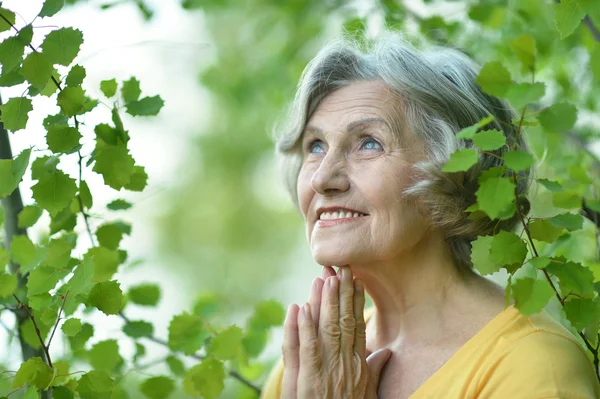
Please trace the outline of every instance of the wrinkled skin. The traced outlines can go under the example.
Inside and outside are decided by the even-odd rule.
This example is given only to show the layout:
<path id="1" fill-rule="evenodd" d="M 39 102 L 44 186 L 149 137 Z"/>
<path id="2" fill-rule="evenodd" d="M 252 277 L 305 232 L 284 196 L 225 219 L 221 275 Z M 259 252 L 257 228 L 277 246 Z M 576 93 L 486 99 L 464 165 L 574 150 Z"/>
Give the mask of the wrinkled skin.
<path id="1" fill-rule="evenodd" d="M 362 283 L 358 278 L 353 281 L 352 271 L 348 266 L 343 266 L 337 276 L 331 267 L 324 268 L 323 278 L 314 279 L 309 302 L 300 307 L 290 304 L 284 326 L 284 341 L 283 348 L 284 374 L 282 386 L 282 399 L 332 398 L 375 399 L 381 370 L 391 355 L 388 349 L 379 350 L 366 358 L 366 343 L 364 313 L 365 298 Z"/>

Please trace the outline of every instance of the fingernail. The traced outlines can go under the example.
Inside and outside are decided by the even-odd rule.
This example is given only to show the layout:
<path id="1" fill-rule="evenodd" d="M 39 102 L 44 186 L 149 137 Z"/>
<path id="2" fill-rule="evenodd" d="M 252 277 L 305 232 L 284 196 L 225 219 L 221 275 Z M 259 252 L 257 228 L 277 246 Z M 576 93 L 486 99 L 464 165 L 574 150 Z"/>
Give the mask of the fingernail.
<path id="1" fill-rule="evenodd" d="M 343 267 L 342 270 L 342 279 L 344 280 L 348 280 L 350 277 L 350 269 L 349 271 L 348 267 Z"/>
<path id="2" fill-rule="evenodd" d="M 330 277 L 330 288 L 335 289 L 336 287 L 337 282 L 337 278 L 336 277 L 332 277 L 331 279 Z"/>

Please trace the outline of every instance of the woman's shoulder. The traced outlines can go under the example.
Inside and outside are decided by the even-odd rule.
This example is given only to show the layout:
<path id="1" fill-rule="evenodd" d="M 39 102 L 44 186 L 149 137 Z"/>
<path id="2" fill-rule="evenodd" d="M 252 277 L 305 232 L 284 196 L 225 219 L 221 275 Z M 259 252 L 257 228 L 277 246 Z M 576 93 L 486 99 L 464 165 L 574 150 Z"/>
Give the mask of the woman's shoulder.
<path id="1" fill-rule="evenodd" d="M 498 345 L 495 355 L 490 356 L 494 359 L 487 367 L 488 371 L 481 382 L 480 397 L 516 397 L 525 393 L 533 395 L 545 395 L 549 397 L 600 398 L 600 385 L 591 359 L 587 352 L 572 334 L 545 310 L 536 314 L 528 316 L 515 313 L 514 323 L 512 332 L 505 331 L 498 339 L 505 342 Z"/>

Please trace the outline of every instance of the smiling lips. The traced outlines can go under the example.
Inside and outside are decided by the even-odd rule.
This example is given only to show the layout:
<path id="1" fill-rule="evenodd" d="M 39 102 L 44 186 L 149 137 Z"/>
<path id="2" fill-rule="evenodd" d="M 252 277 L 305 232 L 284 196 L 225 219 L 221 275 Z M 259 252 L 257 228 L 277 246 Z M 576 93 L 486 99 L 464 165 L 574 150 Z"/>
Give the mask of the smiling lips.
<path id="1" fill-rule="evenodd" d="M 342 208 L 322 208 L 318 210 L 318 215 L 317 226 L 322 227 L 328 227 L 359 220 L 364 217 L 369 216 L 363 213 L 348 209 Z"/>

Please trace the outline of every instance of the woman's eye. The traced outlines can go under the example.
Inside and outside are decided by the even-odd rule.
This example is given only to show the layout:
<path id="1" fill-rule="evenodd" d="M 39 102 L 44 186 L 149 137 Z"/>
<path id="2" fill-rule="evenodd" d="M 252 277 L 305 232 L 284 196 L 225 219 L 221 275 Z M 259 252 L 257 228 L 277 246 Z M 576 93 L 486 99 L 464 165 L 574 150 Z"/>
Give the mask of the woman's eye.
<path id="1" fill-rule="evenodd" d="M 378 145 L 380 149 L 381 148 L 381 144 L 380 146 L 379 142 L 372 138 L 368 138 L 362 142 L 362 148 L 371 149 L 378 149 L 377 147 Z"/>
<path id="2" fill-rule="evenodd" d="M 319 152 L 323 151 L 321 144 L 322 144 L 320 140 L 314 140 L 308 144 L 308 152 L 310 153 L 314 153 L 313 149 L 316 147 L 317 148 L 321 147 L 321 151 L 317 151 Z"/>

